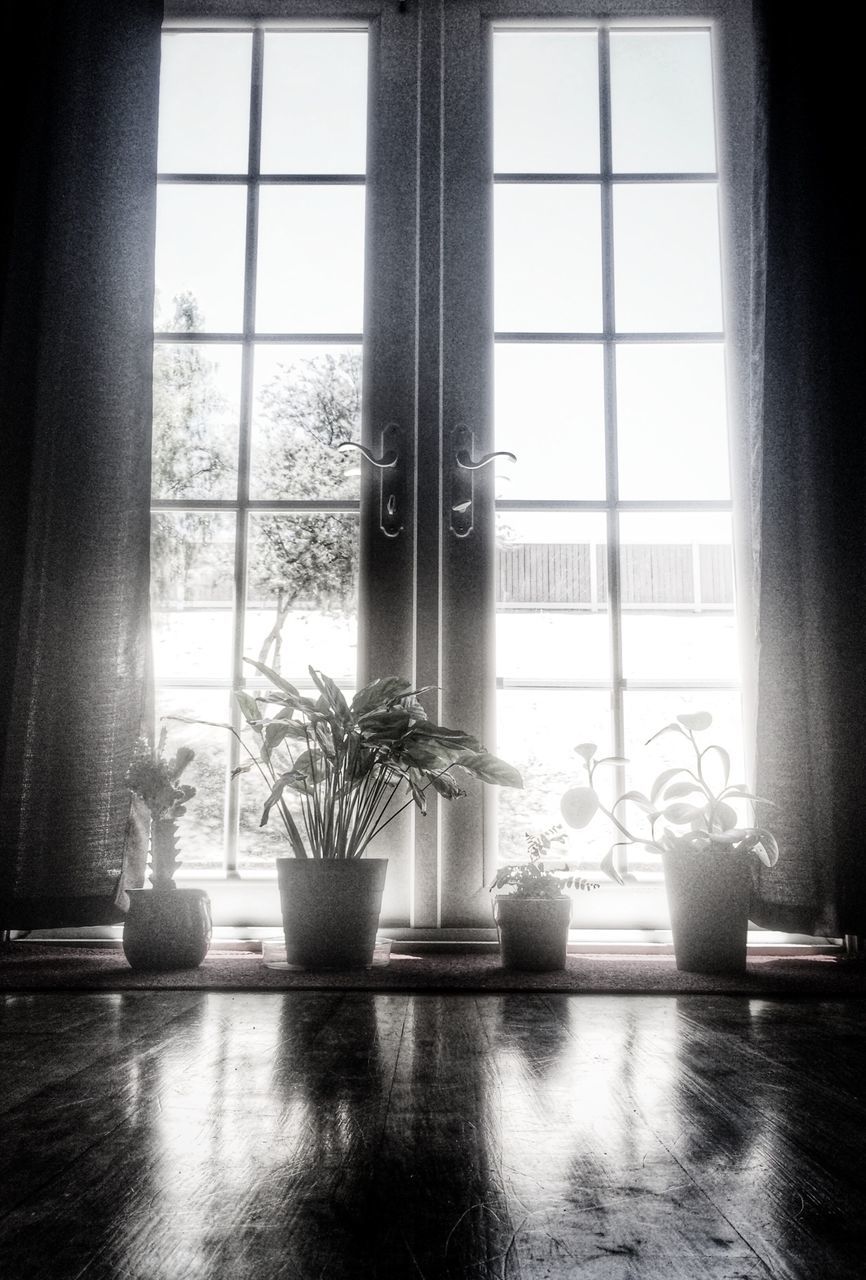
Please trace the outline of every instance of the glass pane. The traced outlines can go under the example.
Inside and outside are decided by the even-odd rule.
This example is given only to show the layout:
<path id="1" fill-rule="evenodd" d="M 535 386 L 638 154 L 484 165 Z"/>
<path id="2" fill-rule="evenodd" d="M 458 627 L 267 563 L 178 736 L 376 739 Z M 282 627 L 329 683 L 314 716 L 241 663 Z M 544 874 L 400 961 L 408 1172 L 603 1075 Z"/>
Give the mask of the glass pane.
<path id="1" fill-rule="evenodd" d="M 182 512 L 158 512 L 152 517 L 151 552 L 152 561 L 151 592 L 155 673 L 158 679 L 169 677 L 230 678 L 235 528 L 235 518 L 231 513 Z"/>
<path id="2" fill-rule="evenodd" d="M 620 568 L 623 615 L 622 627 L 623 663 L 625 677 L 653 680 L 738 680 L 739 671 L 734 606 L 730 516 L 722 513 L 643 513 L 622 515 L 620 523 Z"/>
<path id="3" fill-rule="evenodd" d="M 499 857 L 502 864 L 526 859 L 526 832 L 536 833 L 561 822 L 560 800 L 565 790 L 587 782 L 581 759 L 574 751 L 575 744 L 592 740 L 604 748 L 600 755 L 612 752 L 612 732 L 609 691 L 567 691 L 503 689 L 497 693 L 497 753 L 521 771 L 524 789 L 497 788 Z M 570 860 L 576 866 L 594 872 L 615 838 L 609 823 L 599 815 L 588 828 L 579 831 L 567 828 L 567 840 L 554 845 L 552 852 Z"/>
<path id="4" fill-rule="evenodd" d="M 200 185 L 160 185 L 157 196 L 155 329 L 164 330 L 184 294 L 193 310 L 194 331 L 238 332 L 242 329 L 245 237 L 246 192 L 243 186 Z"/>
<path id="5" fill-rule="evenodd" d="M 508 449 L 517 454 L 517 463 L 497 458 L 496 496 L 500 498 L 577 499 L 603 498 L 605 493 L 604 392 L 602 348 L 596 345 L 498 343 L 495 348 L 495 406 L 496 449 Z"/>
<path id="6" fill-rule="evenodd" d="M 365 32 L 295 32 L 268 33 L 265 38 L 263 91 L 261 168 L 263 173 L 362 174 L 365 170 L 366 142 L 367 37 Z"/>
<path id="7" fill-rule="evenodd" d="M 709 31 L 611 32 L 610 39 L 613 164 L 615 172 L 650 173 L 713 172 L 716 166 L 715 151 L 712 62 Z"/>
<path id="8" fill-rule="evenodd" d="M 507 513 L 497 515 L 496 583 L 497 597 L 496 636 L 496 677 L 515 680 L 574 681 L 610 681 L 610 646 L 606 605 L 600 589 L 606 552 L 605 520 L 603 515 L 560 513 Z"/>
<path id="9" fill-rule="evenodd" d="M 361 383 L 361 346 L 268 345 L 256 347 L 252 452 L 250 489 L 252 498 L 359 498 L 360 456 L 357 451 L 339 451 L 334 447 L 339 441 L 360 438 Z"/>
<path id="10" fill-rule="evenodd" d="M 647 741 L 666 725 L 675 721 L 678 715 L 706 711 L 714 717 L 710 728 L 695 736 L 701 749 L 712 743 L 723 746 L 731 756 L 731 782 L 746 782 L 744 759 L 741 694 L 737 691 L 699 690 L 661 690 L 657 691 L 627 691 L 624 696 L 624 718 L 625 752 L 629 762 L 627 773 L 628 786 L 648 794 L 656 777 L 663 769 L 693 764 L 694 755 L 687 741 L 676 733 L 665 734 L 653 742 Z M 629 849 L 629 870 L 661 871 L 660 858 L 640 848 Z M 708 779 L 712 787 L 718 787 L 722 780 L 716 764 L 707 763 Z M 634 830 L 640 816 L 632 805 L 627 810 L 629 828 Z M 743 805 L 740 816 L 745 820 L 748 815 Z"/>
<path id="11" fill-rule="evenodd" d="M 493 36 L 493 104 L 494 168 L 495 172 L 554 173 L 578 172 L 595 173 L 599 171 L 598 64 L 597 32 L 499 31 Z"/>
<path id="12" fill-rule="evenodd" d="M 237 346 L 217 344 L 156 344 L 154 349 L 152 490 L 155 498 L 232 498 L 237 490 L 237 448 L 240 399 L 241 349 Z"/>
<path id="13" fill-rule="evenodd" d="M 364 188 L 352 186 L 295 186 L 265 188 L 260 192 L 259 251 L 256 324 L 259 332 L 282 333 L 361 333 L 363 316 Z"/>
<path id="14" fill-rule="evenodd" d="M 495 290 L 495 329 L 500 332 L 599 332 L 602 326 L 600 252 L 600 211 L 599 188 L 593 185 L 498 185 L 494 188 L 495 240 L 494 276 Z"/>
<path id="15" fill-rule="evenodd" d="M 230 738 L 228 731 L 202 724 L 188 724 L 167 720 L 167 750 L 171 755 L 181 746 L 190 746 L 195 752 L 195 757 L 184 774 L 183 781 L 196 787 L 196 796 L 188 802 L 186 814 L 180 819 L 180 844 L 181 874 L 194 870 L 223 868 L 223 831 L 225 795 Z M 229 690 L 164 688 L 157 689 L 157 716 L 181 716 L 218 723 L 228 722 L 231 714 Z"/>
<path id="16" fill-rule="evenodd" d="M 716 185 L 711 183 L 681 184 L 619 184 L 613 189 L 616 328 L 621 332 L 714 332 L 722 329 L 722 316 L 718 218 Z"/>
<path id="17" fill-rule="evenodd" d="M 309 665 L 314 665 L 341 684 L 355 681 L 357 637 L 357 561 L 358 517 L 352 514 L 311 513 L 294 515 L 255 515 L 250 518 L 248 577 L 244 651 L 246 655 L 264 661 L 289 677 L 306 676 Z"/>
<path id="18" fill-rule="evenodd" d="M 617 349 L 617 423 L 620 497 L 624 499 L 724 499 L 730 496 L 730 482 L 727 437 L 724 348 L 718 344 L 640 344 L 620 344 Z"/>
<path id="19" fill-rule="evenodd" d="M 165 32 L 162 38 L 160 76 L 160 98 L 158 168 L 162 173 L 246 173 L 248 169 L 251 37 L 249 33 Z"/>

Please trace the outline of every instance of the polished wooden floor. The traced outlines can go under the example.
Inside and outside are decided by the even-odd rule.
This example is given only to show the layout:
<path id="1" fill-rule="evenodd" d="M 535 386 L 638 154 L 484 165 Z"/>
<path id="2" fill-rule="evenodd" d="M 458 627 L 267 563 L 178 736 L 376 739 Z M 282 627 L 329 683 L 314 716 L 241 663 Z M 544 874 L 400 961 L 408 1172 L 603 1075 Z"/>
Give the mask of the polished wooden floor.
<path id="1" fill-rule="evenodd" d="M 89 993 L 6 995 L 0 1004 L 0 1276 L 93 1280 L 463 1280 L 598 1277 L 608 1280 L 831 1280 L 866 1277 L 866 1002 L 705 997 L 163 992 Z"/>

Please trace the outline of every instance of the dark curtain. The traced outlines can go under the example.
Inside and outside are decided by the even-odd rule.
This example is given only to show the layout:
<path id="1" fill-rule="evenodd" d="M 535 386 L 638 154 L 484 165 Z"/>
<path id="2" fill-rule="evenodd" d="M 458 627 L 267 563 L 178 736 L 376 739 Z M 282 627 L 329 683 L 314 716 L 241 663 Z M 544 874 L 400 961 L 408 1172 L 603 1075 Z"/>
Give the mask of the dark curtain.
<path id="1" fill-rule="evenodd" d="M 866 221 L 855 188 L 863 137 L 862 56 L 858 41 L 836 22 L 806 20 L 778 0 L 766 0 L 759 8 L 759 175 L 755 242 L 757 283 L 753 351 L 754 510 L 758 543 L 757 621 L 758 625 L 757 786 L 777 807 L 766 816 L 780 839 L 781 857 L 776 869 L 760 873 L 752 919 L 766 927 L 832 936 L 866 932 L 866 858 L 863 811 L 866 746 L 866 367 L 864 240 Z"/>
<path id="2" fill-rule="evenodd" d="M 4 16 L 3 85 L 7 183 L 0 224 L 0 412 L 4 448 L 0 480 L 0 770 L 0 926 L 15 929 L 101 923 L 122 918 L 124 876 L 139 883 L 143 874 L 142 826 L 132 819 L 123 776 L 146 709 L 149 556 L 150 400 L 157 113 L 161 0 L 38 0 Z"/>

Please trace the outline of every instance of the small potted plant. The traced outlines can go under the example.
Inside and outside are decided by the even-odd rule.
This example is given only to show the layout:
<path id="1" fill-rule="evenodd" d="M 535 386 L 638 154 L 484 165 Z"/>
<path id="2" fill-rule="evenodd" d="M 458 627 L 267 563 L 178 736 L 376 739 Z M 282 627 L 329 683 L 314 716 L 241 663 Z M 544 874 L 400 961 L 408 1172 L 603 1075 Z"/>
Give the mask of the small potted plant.
<path id="1" fill-rule="evenodd" d="M 650 738 L 649 743 L 666 733 L 678 734 L 690 745 L 691 764 L 666 768 L 657 775 L 648 796 L 637 790 L 627 791 L 606 808 L 595 786 L 595 773 L 601 765 L 627 762 L 616 757 L 596 758 L 596 744 L 583 742 L 574 749 L 582 757 L 588 783 L 568 790 L 562 798 L 561 809 L 565 821 L 574 828 L 585 828 L 598 812 L 605 814 L 623 838 L 613 844 L 601 866 L 609 875 L 622 882 L 614 862 L 614 849 L 636 843 L 662 857 L 677 967 L 682 970 L 707 973 L 744 971 L 746 963 L 746 947 L 751 888 L 751 859 L 756 858 L 770 868 L 779 857 L 777 842 L 768 828 L 741 824 L 735 805 L 763 802 L 742 783 L 730 783 L 730 754 L 719 744 L 700 745 L 696 735 L 711 727 L 713 717 L 706 711 L 681 715 Z M 626 815 L 629 803 L 642 813 L 647 832 L 635 832 Z M 712 786 L 709 775 L 713 764 L 721 781 Z"/>
<path id="2" fill-rule="evenodd" d="M 571 920 L 572 899 L 567 890 L 586 892 L 599 888 L 599 883 L 547 865 L 551 845 L 565 839 L 566 832 L 557 824 L 539 833 L 526 833 L 527 860 L 500 868 L 491 886 L 491 892 L 502 890 L 494 899 L 494 917 L 497 927 L 502 965 L 504 969 L 547 972 L 563 969 L 566 963 L 568 933 Z"/>
<path id="3" fill-rule="evenodd" d="M 432 723 L 410 681 L 396 677 L 379 678 L 358 691 L 350 702 L 332 679 L 310 666 L 309 673 L 319 696 L 309 699 L 277 672 L 259 661 L 246 659 L 271 686 L 257 698 L 243 689 L 234 693 L 255 745 L 254 751 L 231 725 L 222 725 L 235 735 L 247 757 L 236 773 L 257 772 L 267 791 L 260 822 L 263 827 L 275 813 L 282 824 L 292 854 L 276 858 L 288 963 L 306 968 L 359 968 L 371 965 L 388 859 L 364 856 L 381 831 L 411 803 L 426 814 L 426 792 L 431 788 L 448 801 L 465 794 L 457 781 L 461 772 L 489 784 L 522 787 L 519 771 L 491 754 L 468 733 Z M 295 819 L 286 797 L 297 797 L 301 821 Z"/>
<path id="4" fill-rule="evenodd" d="M 209 946 L 212 930 L 209 898 L 203 890 L 195 888 L 178 889 L 173 878 L 178 867 L 178 820 L 186 811 L 186 803 L 196 795 L 196 788 L 178 781 L 196 754 L 191 748 L 181 747 L 170 760 L 165 755 L 166 731 L 164 727 L 155 750 L 144 736 L 138 740 L 125 779 L 130 791 L 143 802 L 149 816 L 150 877 L 152 888 L 128 890 L 130 904 L 123 928 L 123 948 L 130 965 L 138 969 L 171 969 L 195 967 L 202 962 Z"/>

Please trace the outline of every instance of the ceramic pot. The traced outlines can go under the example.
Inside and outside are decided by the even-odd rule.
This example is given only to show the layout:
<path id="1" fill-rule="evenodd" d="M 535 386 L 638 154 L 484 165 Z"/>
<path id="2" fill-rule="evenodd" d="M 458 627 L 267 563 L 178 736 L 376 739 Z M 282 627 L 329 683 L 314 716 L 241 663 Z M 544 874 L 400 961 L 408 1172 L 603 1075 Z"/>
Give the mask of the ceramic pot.
<path id="1" fill-rule="evenodd" d="M 737 973 L 745 971 L 751 888 L 750 854 L 731 852 L 729 846 L 704 852 L 666 851 L 662 855 L 677 969 L 702 973 Z"/>
<path id="2" fill-rule="evenodd" d="M 308 969 L 357 969 L 369 967 L 372 963 L 388 861 L 377 858 L 343 859 L 300 859 L 280 856 L 276 860 L 288 964 Z"/>
<path id="3" fill-rule="evenodd" d="M 549 898 L 533 898 L 516 895 L 498 895 L 494 901 L 494 917 L 497 925 L 502 966 L 507 969 L 542 972 L 547 972 L 565 969 L 566 954 L 572 903 L 569 897 Z"/>
<path id="4" fill-rule="evenodd" d="M 131 967 L 140 970 L 169 970 L 195 968 L 202 963 L 209 946 L 212 934 L 211 903 L 206 892 L 196 888 L 174 888 L 170 890 L 137 889 L 128 891 L 130 904 L 123 928 L 123 950 Z"/>

